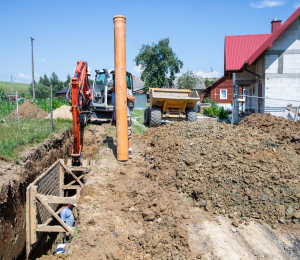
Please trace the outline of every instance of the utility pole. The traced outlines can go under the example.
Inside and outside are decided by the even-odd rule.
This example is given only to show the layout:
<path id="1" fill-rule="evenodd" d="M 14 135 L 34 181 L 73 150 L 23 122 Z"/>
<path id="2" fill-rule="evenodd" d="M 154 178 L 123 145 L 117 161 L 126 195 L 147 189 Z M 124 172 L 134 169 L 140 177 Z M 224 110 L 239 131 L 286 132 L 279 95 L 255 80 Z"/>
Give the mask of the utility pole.
<path id="1" fill-rule="evenodd" d="M 213 68 L 211 66 L 212 79 L 213 81 Z"/>
<path id="2" fill-rule="evenodd" d="M 33 103 L 35 99 L 35 92 L 34 77 L 34 68 L 33 53 L 33 40 L 35 40 L 31 37 L 30 36 L 31 40 L 31 48 L 32 64 L 32 81 L 33 97 Z"/>
<path id="3" fill-rule="evenodd" d="M 12 73 L 11 76 L 11 93 L 13 93 L 12 82 Z"/>

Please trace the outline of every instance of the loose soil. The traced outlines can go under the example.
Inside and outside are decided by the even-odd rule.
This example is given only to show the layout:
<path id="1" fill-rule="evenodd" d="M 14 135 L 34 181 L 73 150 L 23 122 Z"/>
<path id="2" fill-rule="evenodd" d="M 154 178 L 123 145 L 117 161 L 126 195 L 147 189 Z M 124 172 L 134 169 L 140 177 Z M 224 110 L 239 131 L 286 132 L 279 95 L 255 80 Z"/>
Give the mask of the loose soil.
<path id="1" fill-rule="evenodd" d="M 62 106 L 53 111 L 53 117 L 54 119 L 57 118 L 69 119 L 72 120 L 72 113 L 70 112 L 70 108 L 72 107 L 65 105 Z M 49 115 L 45 117 L 48 118 L 50 118 L 50 113 Z"/>
<path id="2" fill-rule="evenodd" d="M 268 133 L 281 143 L 286 143 L 292 147 L 296 152 L 296 153 L 300 154 L 300 121 L 292 121 L 288 119 L 281 117 L 272 116 L 271 114 L 268 113 L 264 114 L 253 114 L 247 117 L 239 123 L 239 127 L 249 127 L 254 129 L 256 128 Z"/>
<path id="3" fill-rule="evenodd" d="M 291 147 L 277 141 L 270 135 L 260 130 L 217 123 L 197 123 L 178 122 L 167 125 L 149 129 L 139 136 L 133 135 L 134 149 L 134 159 L 124 163 L 116 161 L 116 149 L 115 130 L 106 123 L 94 129 L 95 138 L 101 135 L 102 142 L 98 143 L 99 147 L 95 162 L 85 180 L 85 184 L 77 208 L 78 216 L 76 220 L 77 231 L 71 243 L 67 244 L 68 259 L 263 259 L 300 259 L 299 240 L 300 236 L 298 220 L 299 204 L 299 189 L 297 183 L 299 179 L 299 157 Z M 56 259 L 49 251 L 49 256 L 44 256 L 40 259 Z"/>
<path id="4" fill-rule="evenodd" d="M 30 99 L 26 100 L 25 99 L 24 103 L 19 106 L 19 117 L 21 120 L 26 119 L 41 119 L 45 118 L 48 114 L 48 113 L 39 107 L 33 104 L 32 100 L 28 100 Z M 15 118 L 17 118 L 17 109 L 15 109 L 11 114 L 6 117 L 6 119 Z"/>
<path id="5" fill-rule="evenodd" d="M 260 130 L 242 126 L 233 126 L 222 123 L 204 123 L 206 124 L 180 122 L 172 125 L 166 125 L 159 128 L 151 128 L 140 136 L 146 148 L 144 153 L 145 161 L 141 173 L 162 185 L 172 186 L 182 192 L 186 193 L 194 200 L 194 204 L 216 214 L 243 220 L 257 219 L 273 224 L 291 222 L 298 224 L 300 217 L 300 158 L 292 148 Z"/>

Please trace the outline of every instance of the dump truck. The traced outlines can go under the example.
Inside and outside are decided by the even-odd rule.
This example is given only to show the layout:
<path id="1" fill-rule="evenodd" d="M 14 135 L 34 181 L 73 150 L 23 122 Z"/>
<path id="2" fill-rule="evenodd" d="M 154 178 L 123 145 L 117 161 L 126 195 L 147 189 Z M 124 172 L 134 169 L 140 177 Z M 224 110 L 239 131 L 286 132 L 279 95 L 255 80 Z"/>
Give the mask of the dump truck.
<path id="1" fill-rule="evenodd" d="M 144 112 L 144 123 L 152 127 L 156 127 L 161 125 L 162 120 L 174 121 L 185 120 L 192 122 L 197 120 L 197 114 L 194 108 L 197 102 L 201 100 L 197 92 L 189 89 L 171 89 L 153 88 L 149 88 L 150 98 L 150 107 L 146 108 Z"/>

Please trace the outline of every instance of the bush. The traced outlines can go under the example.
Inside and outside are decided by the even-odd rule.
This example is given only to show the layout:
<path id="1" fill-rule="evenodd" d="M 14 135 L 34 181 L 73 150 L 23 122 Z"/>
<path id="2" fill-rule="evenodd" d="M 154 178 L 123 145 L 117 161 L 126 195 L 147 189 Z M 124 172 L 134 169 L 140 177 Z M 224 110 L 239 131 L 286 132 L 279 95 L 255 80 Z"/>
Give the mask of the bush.
<path id="1" fill-rule="evenodd" d="M 204 112 L 204 114 L 211 116 L 216 117 L 220 119 L 228 119 L 228 111 L 227 111 L 222 107 L 217 106 L 217 105 L 216 101 L 211 101 L 210 98 L 205 98 L 204 101 L 204 103 L 209 103 L 211 104 L 210 108 L 203 108 Z"/>

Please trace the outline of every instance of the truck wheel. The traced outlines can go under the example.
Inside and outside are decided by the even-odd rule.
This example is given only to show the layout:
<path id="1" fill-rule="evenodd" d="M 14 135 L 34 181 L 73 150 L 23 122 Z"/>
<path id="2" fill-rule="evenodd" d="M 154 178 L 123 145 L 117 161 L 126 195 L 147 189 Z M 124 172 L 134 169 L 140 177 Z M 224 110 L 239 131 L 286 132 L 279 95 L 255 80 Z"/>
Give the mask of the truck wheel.
<path id="1" fill-rule="evenodd" d="M 197 114 L 193 109 L 189 109 L 186 111 L 187 115 L 187 119 L 190 123 L 191 122 L 197 121 Z"/>
<path id="2" fill-rule="evenodd" d="M 145 125 L 149 125 L 150 112 L 150 108 L 149 107 L 145 109 L 144 112 L 144 123 Z"/>
<path id="3" fill-rule="evenodd" d="M 151 110 L 150 117 L 150 127 L 156 127 L 161 125 L 161 110 L 159 108 L 155 107 L 154 106 Z"/>

